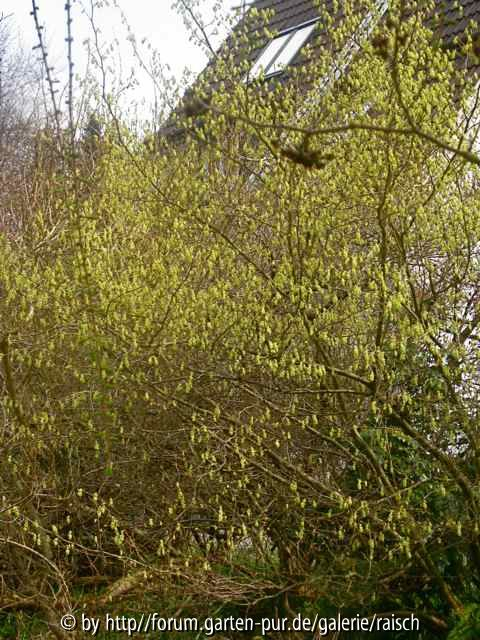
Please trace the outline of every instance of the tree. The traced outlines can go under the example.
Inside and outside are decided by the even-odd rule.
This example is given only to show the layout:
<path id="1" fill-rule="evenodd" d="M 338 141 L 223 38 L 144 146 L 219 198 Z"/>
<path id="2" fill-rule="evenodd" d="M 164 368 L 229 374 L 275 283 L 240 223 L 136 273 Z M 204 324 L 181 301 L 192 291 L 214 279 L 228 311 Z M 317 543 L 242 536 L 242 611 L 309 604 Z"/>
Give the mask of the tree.
<path id="1" fill-rule="evenodd" d="M 24 51 L 20 43 L 13 34 L 13 27 L 9 24 L 10 17 L 2 14 L 0 18 L 0 197 L 2 212 L 0 224 L 3 231 L 8 233 L 20 230 L 26 212 L 21 210 L 19 199 L 23 198 L 24 175 L 30 165 L 33 154 L 33 140 L 39 124 L 39 107 L 38 94 L 40 86 L 38 71 L 32 63 L 31 56 Z"/>
<path id="2" fill-rule="evenodd" d="M 474 631 L 479 592 L 478 325 L 479 262 L 478 159 L 471 144 L 476 130 L 475 81 L 400 1 L 375 40 L 366 43 L 347 74 L 306 113 L 302 81 L 257 95 L 258 87 L 238 82 L 229 93 L 215 92 L 203 119 L 180 148 L 174 146 L 155 157 L 119 126 L 103 132 L 102 149 L 89 178 L 95 187 L 78 198 L 78 175 L 67 173 L 57 194 L 64 216 L 52 226 L 40 206 L 22 243 L 4 242 L 2 254 L 2 372 L 6 460 L 1 477 L 5 516 L 0 526 L 4 572 L 2 607 L 31 606 L 33 596 L 52 622 L 59 611 L 84 606 L 115 607 L 118 599 L 137 594 L 139 608 L 160 599 L 166 611 L 190 611 L 201 617 L 217 611 L 270 617 L 303 613 L 418 616 L 424 639 Z M 97 582 L 107 585 L 105 593 L 75 593 L 73 585 Z M 331 66 L 328 50 L 307 70 L 312 76 Z M 464 56 L 473 56 L 473 40 L 467 37 Z"/>

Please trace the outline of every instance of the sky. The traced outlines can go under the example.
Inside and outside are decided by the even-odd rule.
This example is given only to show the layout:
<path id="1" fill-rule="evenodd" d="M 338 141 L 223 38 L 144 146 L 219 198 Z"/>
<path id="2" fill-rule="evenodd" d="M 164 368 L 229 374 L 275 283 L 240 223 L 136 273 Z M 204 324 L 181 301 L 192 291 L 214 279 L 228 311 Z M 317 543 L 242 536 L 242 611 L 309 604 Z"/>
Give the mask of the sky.
<path id="1" fill-rule="evenodd" d="M 154 96 L 153 83 L 133 54 L 128 29 L 122 18 L 123 14 L 135 39 L 143 60 L 150 69 L 153 59 L 155 66 L 154 76 L 159 77 L 159 65 L 172 77 L 186 85 L 192 80 L 192 75 L 182 79 L 184 72 L 195 74 L 201 71 L 207 60 L 207 54 L 192 39 L 183 19 L 172 6 L 173 0 L 95 0 L 94 20 L 98 29 L 102 49 L 110 66 L 108 82 L 118 88 L 118 76 L 122 76 L 125 82 L 134 69 L 138 84 L 130 88 L 130 98 L 138 102 L 151 102 Z M 60 80 L 59 86 L 65 86 L 67 74 L 65 0 L 36 0 L 40 22 L 44 27 L 44 36 L 48 46 L 50 64 L 54 66 L 54 76 Z M 72 0 L 74 70 L 78 80 L 86 75 L 88 41 L 93 42 L 93 32 L 86 14 L 91 8 L 91 0 Z M 31 13 L 32 0 L 0 0 L 0 13 L 9 16 L 8 24 L 18 35 L 27 50 L 38 42 Z M 240 0 L 183 0 L 197 6 L 196 10 L 206 23 L 214 45 L 218 46 L 229 29 L 224 23 L 216 32 L 215 25 L 211 23 L 215 4 L 219 5 L 223 15 L 233 17 L 232 6 L 242 4 Z M 109 52 L 107 47 L 115 41 L 114 50 Z M 127 101 L 128 89 L 121 97 Z"/>

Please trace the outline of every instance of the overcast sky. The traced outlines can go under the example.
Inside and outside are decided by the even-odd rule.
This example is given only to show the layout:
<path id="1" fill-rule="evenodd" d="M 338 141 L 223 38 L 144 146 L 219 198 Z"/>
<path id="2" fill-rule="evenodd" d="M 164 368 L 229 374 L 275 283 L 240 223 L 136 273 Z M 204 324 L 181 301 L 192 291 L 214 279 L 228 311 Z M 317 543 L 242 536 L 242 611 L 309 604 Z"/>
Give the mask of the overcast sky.
<path id="1" fill-rule="evenodd" d="M 111 57 L 114 73 L 127 77 L 133 67 L 140 83 L 135 90 L 135 100 L 151 99 L 153 92 L 147 76 L 141 73 L 138 63 L 132 53 L 132 46 L 128 39 L 128 31 L 121 18 L 122 11 L 142 52 L 142 58 L 147 62 L 152 55 L 152 50 L 147 48 L 148 42 L 158 52 L 157 60 L 171 69 L 171 74 L 180 80 L 184 69 L 197 74 L 204 66 L 207 58 L 204 52 L 189 39 L 189 33 L 181 16 L 172 6 L 173 0 L 116 0 L 117 8 L 109 0 L 98 3 L 104 6 L 95 9 L 95 22 L 100 31 L 100 37 L 104 47 L 116 39 L 119 43 Z M 67 66 L 65 54 L 66 46 L 64 39 L 66 35 L 65 0 L 36 0 L 40 21 L 45 27 L 45 36 L 48 44 L 50 61 L 56 67 L 54 72 L 64 83 Z M 90 0 L 73 0 L 72 8 L 74 45 L 73 52 L 75 71 L 80 77 L 84 74 L 87 60 L 85 41 L 92 38 L 92 31 L 84 12 L 90 8 Z M 33 19 L 30 13 L 32 6 L 32 0 L 0 0 L 0 12 L 10 16 L 9 23 L 19 34 L 27 49 L 37 43 Z M 199 0 L 192 1 L 200 6 L 198 10 L 208 24 L 211 19 L 214 5 L 220 4 L 224 13 L 232 17 L 232 6 L 241 4 L 242 0 Z M 214 26 L 209 27 L 215 46 L 220 43 L 227 30 L 225 24 L 218 34 L 213 34 Z M 147 42 L 140 45 L 145 37 Z"/>

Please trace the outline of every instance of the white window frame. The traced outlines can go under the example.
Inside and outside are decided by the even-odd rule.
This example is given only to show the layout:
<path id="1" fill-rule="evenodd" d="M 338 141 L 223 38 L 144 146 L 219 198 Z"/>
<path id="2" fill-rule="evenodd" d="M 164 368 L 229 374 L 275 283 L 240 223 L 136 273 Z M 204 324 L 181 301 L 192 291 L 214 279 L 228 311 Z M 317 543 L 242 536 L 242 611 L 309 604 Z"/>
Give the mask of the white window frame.
<path id="1" fill-rule="evenodd" d="M 262 74 L 266 78 L 279 74 L 290 64 L 302 48 L 314 30 L 318 20 L 303 23 L 278 35 L 269 42 L 255 62 L 246 77 L 246 81 L 257 79 Z"/>

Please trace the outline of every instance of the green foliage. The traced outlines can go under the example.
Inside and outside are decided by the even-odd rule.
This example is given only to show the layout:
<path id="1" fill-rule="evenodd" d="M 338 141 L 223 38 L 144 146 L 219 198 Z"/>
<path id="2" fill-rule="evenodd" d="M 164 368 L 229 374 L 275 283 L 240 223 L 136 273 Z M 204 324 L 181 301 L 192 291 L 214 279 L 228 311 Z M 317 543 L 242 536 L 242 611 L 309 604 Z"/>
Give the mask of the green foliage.
<path id="1" fill-rule="evenodd" d="M 478 163 L 467 146 L 465 126 L 472 126 L 472 81 L 455 66 L 451 52 L 439 48 L 417 20 L 393 14 L 380 60 L 374 43 L 367 43 L 345 77 L 319 100 L 318 91 L 305 98 L 309 77 L 267 91 L 242 83 L 219 87 L 196 129 L 188 118 L 180 147 L 166 142 L 158 155 L 120 125 L 104 127 L 91 150 L 59 168 L 40 165 L 29 179 L 34 210 L 22 235 L 1 241 L 0 331 L 3 459 L 1 477 L 0 563 L 4 574 L 1 596 L 8 605 L 34 597 L 45 619 L 71 608 L 104 608 L 138 593 L 203 616 L 215 610 L 292 615 L 300 611 L 411 612 L 421 615 L 424 638 L 445 636 L 466 603 L 478 600 L 479 569 L 478 330 L 480 220 Z M 307 72 L 318 78 L 330 68 L 332 54 L 326 50 Z M 472 612 L 451 633 L 472 629 Z M 306 167 L 305 152 L 323 160 Z M 356 16 L 347 12 L 345 38 Z"/>
<path id="2" fill-rule="evenodd" d="M 469 604 L 465 606 L 463 614 L 448 635 L 448 640 L 473 640 L 479 636 L 480 632 L 480 606 L 477 604 Z"/>
<path id="3" fill-rule="evenodd" d="M 30 640 L 35 637 L 44 637 L 47 632 L 47 628 L 45 622 L 40 616 L 33 614 L 19 613 L 15 614 L 11 613 L 7 614 L 3 613 L 0 617 L 0 638 L 7 640 L 14 638 L 21 640 Z"/>
<path id="4" fill-rule="evenodd" d="M 16 626 L 14 617 L 12 615 L 8 615 L 3 617 L 0 624 L 0 638 L 10 638 L 14 636 L 16 632 Z"/>

